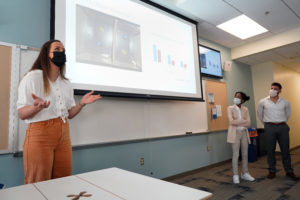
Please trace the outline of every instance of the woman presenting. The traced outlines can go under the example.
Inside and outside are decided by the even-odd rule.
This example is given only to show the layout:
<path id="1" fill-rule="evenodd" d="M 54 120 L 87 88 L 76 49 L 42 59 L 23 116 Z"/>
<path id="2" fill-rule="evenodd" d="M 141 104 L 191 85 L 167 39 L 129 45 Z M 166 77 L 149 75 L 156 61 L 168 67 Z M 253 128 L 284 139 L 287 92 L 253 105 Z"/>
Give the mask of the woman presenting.
<path id="1" fill-rule="evenodd" d="M 242 157 L 242 170 L 241 179 L 249 181 L 254 181 L 255 179 L 249 174 L 248 169 L 248 143 L 250 143 L 249 133 L 248 132 L 247 127 L 250 126 L 250 118 L 249 113 L 247 107 L 241 105 L 245 102 L 251 98 L 242 92 L 235 92 L 235 96 L 233 101 L 234 105 L 228 107 L 227 114 L 228 112 L 229 125 L 228 129 L 227 142 L 232 144 L 233 155 L 232 159 L 233 175 L 233 183 L 237 184 L 241 182 L 239 181 L 238 168 L 238 160 L 240 147 L 241 147 Z"/>
<path id="2" fill-rule="evenodd" d="M 102 97 L 99 95 L 93 95 L 93 90 L 82 97 L 78 104 L 75 103 L 72 86 L 65 76 L 65 66 L 66 58 L 64 46 L 59 40 L 50 40 L 43 45 L 38 57 L 29 72 L 23 78 L 20 83 L 18 90 L 18 97 L 17 106 L 19 118 L 29 124 L 26 132 L 26 136 L 23 147 L 24 172 L 25 176 L 25 184 L 37 182 L 72 175 L 72 153 L 68 120 L 76 116 L 86 104 L 91 104 Z"/>

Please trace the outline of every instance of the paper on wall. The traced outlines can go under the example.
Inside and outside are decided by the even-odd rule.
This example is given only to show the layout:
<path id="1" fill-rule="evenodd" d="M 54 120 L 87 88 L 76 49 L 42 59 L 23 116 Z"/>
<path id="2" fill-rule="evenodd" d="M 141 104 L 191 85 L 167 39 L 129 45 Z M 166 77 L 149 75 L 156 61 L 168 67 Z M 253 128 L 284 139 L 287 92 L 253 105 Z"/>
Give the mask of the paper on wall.
<path id="1" fill-rule="evenodd" d="M 222 115 L 222 109 L 221 105 L 216 105 L 217 115 L 217 117 L 221 117 Z"/>
<path id="2" fill-rule="evenodd" d="M 214 93 L 208 93 L 208 102 L 210 103 L 214 103 Z"/>

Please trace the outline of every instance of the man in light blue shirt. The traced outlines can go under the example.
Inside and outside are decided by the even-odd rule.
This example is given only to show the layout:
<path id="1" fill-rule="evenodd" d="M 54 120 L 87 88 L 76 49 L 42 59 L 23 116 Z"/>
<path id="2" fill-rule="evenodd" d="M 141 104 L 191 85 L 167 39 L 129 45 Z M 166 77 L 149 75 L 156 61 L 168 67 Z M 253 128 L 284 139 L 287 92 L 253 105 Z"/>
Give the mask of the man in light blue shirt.
<path id="1" fill-rule="evenodd" d="M 261 100 L 258 105 L 257 112 L 259 119 L 264 123 L 264 127 L 267 140 L 268 161 L 269 169 L 269 173 L 267 177 L 271 179 L 275 178 L 276 174 L 276 163 L 275 154 L 276 142 L 277 140 L 280 147 L 282 157 L 282 162 L 287 176 L 293 179 L 296 179 L 296 177 L 291 166 L 291 161 L 289 147 L 289 131 L 290 129 L 286 122 L 288 121 L 290 114 L 290 105 L 288 101 L 278 96 L 281 92 L 282 87 L 280 83 L 275 82 L 271 84 L 271 89 L 269 92 L 269 96 Z"/>

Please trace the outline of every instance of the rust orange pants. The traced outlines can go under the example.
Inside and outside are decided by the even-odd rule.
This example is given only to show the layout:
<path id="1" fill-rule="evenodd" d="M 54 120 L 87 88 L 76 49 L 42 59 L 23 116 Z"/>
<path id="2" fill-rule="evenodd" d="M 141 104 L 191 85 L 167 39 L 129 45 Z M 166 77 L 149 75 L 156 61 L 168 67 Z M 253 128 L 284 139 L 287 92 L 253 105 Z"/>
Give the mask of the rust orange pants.
<path id="1" fill-rule="evenodd" d="M 60 118 L 56 118 L 45 121 L 30 123 L 28 126 L 24 143 L 23 148 L 24 170 L 25 178 L 24 182 L 27 184 L 61 177 L 68 176 L 72 174 L 72 152 L 70 139 L 69 132 L 69 127 L 68 120 L 64 123 Z"/>

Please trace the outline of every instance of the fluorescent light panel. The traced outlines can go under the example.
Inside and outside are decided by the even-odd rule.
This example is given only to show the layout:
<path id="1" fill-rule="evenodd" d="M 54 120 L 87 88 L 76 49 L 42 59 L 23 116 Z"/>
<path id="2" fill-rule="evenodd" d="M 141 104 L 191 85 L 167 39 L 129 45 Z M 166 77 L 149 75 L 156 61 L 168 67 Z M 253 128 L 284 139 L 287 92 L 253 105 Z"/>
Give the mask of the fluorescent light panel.
<path id="1" fill-rule="evenodd" d="M 219 28 L 241 39 L 246 39 L 260 34 L 269 31 L 263 27 L 245 15 L 241 15 L 239 16 L 221 24 L 217 26 Z"/>

